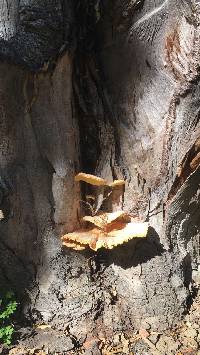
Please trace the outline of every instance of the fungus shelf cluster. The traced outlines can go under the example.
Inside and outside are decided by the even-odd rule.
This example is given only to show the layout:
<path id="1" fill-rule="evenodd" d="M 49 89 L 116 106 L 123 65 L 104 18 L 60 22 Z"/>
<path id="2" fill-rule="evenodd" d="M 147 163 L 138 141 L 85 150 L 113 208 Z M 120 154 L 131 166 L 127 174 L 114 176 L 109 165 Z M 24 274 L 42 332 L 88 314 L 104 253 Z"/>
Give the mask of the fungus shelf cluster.
<path id="1" fill-rule="evenodd" d="M 128 241 L 134 238 L 145 238 L 148 230 L 148 223 L 140 221 L 136 218 L 132 218 L 129 214 L 123 211 L 117 211 L 115 212 L 101 212 L 94 216 L 84 216 L 82 219 L 82 228 L 70 233 L 65 234 L 61 239 L 64 247 L 72 248 L 75 250 L 83 250 L 89 247 L 91 249 L 95 251 L 103 247 L 107 249 L 111 249 Z M 97 186 L 109 186 L 113 188 L 126 185 L 124 180 L 115 180 L 114 182 L 110 183 L 103 179 L 90 174 L 80 173 L 75 176 L 75 181 L 78 182 L 83 181 L 89 184 Z"/>

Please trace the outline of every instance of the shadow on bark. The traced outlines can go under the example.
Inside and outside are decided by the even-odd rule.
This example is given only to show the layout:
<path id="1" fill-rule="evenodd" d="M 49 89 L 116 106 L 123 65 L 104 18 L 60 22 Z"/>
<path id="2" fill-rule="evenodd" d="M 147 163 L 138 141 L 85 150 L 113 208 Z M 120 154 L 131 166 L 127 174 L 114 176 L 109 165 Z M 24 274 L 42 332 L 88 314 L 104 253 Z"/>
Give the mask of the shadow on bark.
<path id="1" fill-rule="evenodd" d="M 124 269 L 128 269 L 132 267 L 136 267 L 137 265 L 145 263 L 157 256 L 161 256 L 165 250 L 160 243 L 159 236 L 153 228 L 149 228 L 149 232 L 148 233 L 147 238 L 143 238 L 139 240 L 138 239 L 134 239 L 123 245 L 117 247 L 110 251 L 104 249 L 100 252 L 98 256 L 100 261 L 104 263 L 107 266 L 114 264 L 119 266 Z"/>

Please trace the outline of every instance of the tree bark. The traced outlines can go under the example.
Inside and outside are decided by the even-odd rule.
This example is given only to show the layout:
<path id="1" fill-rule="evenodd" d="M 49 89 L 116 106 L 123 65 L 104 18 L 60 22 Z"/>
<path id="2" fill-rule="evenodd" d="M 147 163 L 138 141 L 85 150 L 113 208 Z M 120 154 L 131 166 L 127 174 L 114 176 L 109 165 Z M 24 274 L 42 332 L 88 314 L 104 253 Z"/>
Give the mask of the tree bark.
<path id="1" fill-rule="evenodd" d="M 199 196 L 200 169 L 199 76 L 199 5 L 191 1 L 178 0 L 134 1 L 72 1 L 51 0 L 45 1 L 4 1 L 0 13 L 1 22 L 0 33 L 0 100 L 1 116 L 0 163 L 1 207 L 5 218 L 0 223 L 0 284 L 16 290 L 24 314 L 30 321 L 48 323 L 54 328 L 48 340 L 51 351 L 66 351 L 83 343 L 88 336 L 107 338 L 120 331 L 130 333 L 136 328 L 150 326 L 154 330 L 171 328 L 179 322 L 187 308 L 188 301 L 191 296 L 192 270 L 198 268 L 199 258 L 200 207 Z M 149 222 L 150 228 L 146 239 L 130 242 L 112 250 L 88 251 L 80 252 L 62 248 L 60 236 L 77 228 L 82 210 L 79 205 L 83 193 L 74 181 L 74 175 L 80 171 L 95 174 L 109 180 L 126 179 L 126 186 L 123 199 L 113 201 L 112 210 L 122 209 Z M 45 341 L 35 334 L 31 341 L 37 343 Z M 63 330 L 73 342 L 68 344 L 65 336 L 61 336 Z"/>

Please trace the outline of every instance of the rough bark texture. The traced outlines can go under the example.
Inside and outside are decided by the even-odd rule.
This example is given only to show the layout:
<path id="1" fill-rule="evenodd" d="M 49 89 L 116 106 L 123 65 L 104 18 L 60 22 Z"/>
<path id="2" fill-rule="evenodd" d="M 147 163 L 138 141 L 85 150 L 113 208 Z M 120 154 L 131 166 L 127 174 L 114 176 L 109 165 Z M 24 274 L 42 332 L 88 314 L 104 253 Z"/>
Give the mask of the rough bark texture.
<path id="1" fill-rule="evenodd" d="M 88 334 L 107 337 L 121 330 L 129 332 L 136 328 L 150 324 L 153 329 L 164 329 L 174 326 L 181 318 L 186 309 L 193 269 L 198 265 L 198 242 L 200 225 L 199 192 L 199 123 L 199 48 L 198 5 L 191 1 L 170 0 L 140 1 L 67 1 L 55 0 L 41 1 L 11 1 L 1 4 L 0 93 L 0 161 L 1 205 L 5 218 L 0 223 L 0 285 L 8 284 L 18 293 L 24 313 L 32 321 L 49 323 L 56 328 L 49 341 L 52 351 L 67 351 L 74 345 L 58 335 L 63 329 L 76 344 L 82 344 Z M 97 253 L 72 251 L 61 247 L 60 236 L 65 232 L 74 230 L 77 226 L 80 213 L 79 203 L 82 195 L 74 181 L 74 175 L 81 170 L 96 174 L 108 179 L 126 178 L 126 187 L 123 200 L 118 201 L 113 197 L 113 210 L 122 208 L 150 222 L 149 235 L 146 240 L 134 241 L 110 251 L 101 250 Z"/>

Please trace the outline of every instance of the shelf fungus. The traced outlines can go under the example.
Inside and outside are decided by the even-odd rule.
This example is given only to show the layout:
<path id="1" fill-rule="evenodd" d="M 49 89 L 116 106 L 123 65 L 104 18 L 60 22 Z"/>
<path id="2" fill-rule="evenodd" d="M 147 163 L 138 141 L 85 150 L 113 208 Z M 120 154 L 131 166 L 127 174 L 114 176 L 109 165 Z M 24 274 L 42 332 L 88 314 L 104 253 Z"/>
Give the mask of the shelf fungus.
<path id="1" fill-rule="evenodd" d="M 94 175 L 83 173 L 82 172 L 78 174 L 75 177 L 75 181 L 77 182 L 82 181 L 92 185 L 99 186 L 106 186 L 107 184 L 106 180 L 100 177 L 98 177 Z"/>
<path id="2" fill-rule="evenodd" d="M 144 223 L 135 219 L 131 218 L 131 216 L 125 212 L 120 210 L 119 211 L 107 213 L 103 212 L 99 212 L 103 202 L 111 195 L 112 208 L 115 207 L 117 198 L 123 194 L 125 182 L 124 180 L 115 180 L 111 183 L 104 179 L 103 178 L 81 172 L 75 176 L 75 181 L 80 182 L 82 181 L 91 185 L 96 186 L 96 198 L 89 195 L 89 199 L 95 200 L 94 202 L 95 207 L 92 206 L 91 210 L 92 216 L 86 216 L 82 218 L 82 228 L 72 233 L 69 233 L 61 237 L 63 246 L 77 250 L 83 250 L 88 247 L 95 251 L 101 248 L 111 249 L 128 241 L 135 238 L 142 238 L 146 237 L 148 229 L 148 223 Z M 107 194 L 106 198 L 104 196 L 105 189 L 112 190 Z M 88 198 L 87 194 L 86 198 Z"/>
<path id="3" fill-rule="evenodd" d="M 98 177 L 94 175 L 84 173 L 80 172 L 82 173 L 78 173 L 75 177 L 75 181 L 78 182 L 82 181 L 92 185 L 99 186 L 108 186 L 113 187 L 125 185 L 125 181 L 120 179 L 121 180 L 114 180 L 114 181 L 110 183 L 106 180 L 100 177 Z"/>
<path id="4" fill-rule="evenodd" d="M 116 211 L 118 212 L 106 213 L 101 213 L 96 216 L 85 216 L 82 220 L 85 225 L 83 228 L 72 233 L 68 233 L 62 237 L 62 242 L 63 246 L 77 250 L 83 250 L 88 247 L 95 251 L 101 248 L 111 249 L 117 246 L 127 242 L 132 239 L 137 238 L 145 238 L 147 234 L 148 228 L 148 223 L 144 222 L 144 223 L 133 220 L 128 214 L 123 211 Z"/>
<path id="5" fill-rule="evenodd" d="M 89 200 L 88 200 L 88 196 L 87 194 L 86 199 L 87 201 L 82 201 L 82 203 L 88 204 L 86 205 L 90 207 L 90 209 L 92 216 L 96 215 L 102 208 L 103 203 L 109 199 L 111 204 L 115 207 L 114 205 L 119 205 L 122 201 L 121 197 L 123 196 L 124 192 L 125 185 L 125 181 L 121 179 L 118 179 L 111 182 L 109 182 L 103 178 L 93 175 L 81 172 L 75 176 L 75 181 L 78 182 L 84 182 L 90 185 L 94 185 L 92 187 L 94 194 L 94 195 L 91 200 L 91 195 L 89 195 Z"/>

